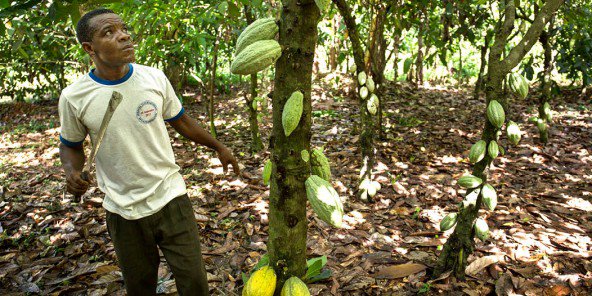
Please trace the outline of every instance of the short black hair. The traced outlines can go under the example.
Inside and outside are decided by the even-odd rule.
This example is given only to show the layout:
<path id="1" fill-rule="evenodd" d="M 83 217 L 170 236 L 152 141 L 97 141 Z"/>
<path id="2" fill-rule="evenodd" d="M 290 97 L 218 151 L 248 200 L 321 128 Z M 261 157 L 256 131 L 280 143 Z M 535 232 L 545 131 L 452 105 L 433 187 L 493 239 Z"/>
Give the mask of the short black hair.
<path id="1" fill-rule="evenodd" d="M 92 18 L 98 15 L 109 13 L 115 13 L 112 10 L 103 8 L 98 8 L 87 13 L 81 17 L 77 24 L 76 29 L 76 33 L 78 41 L 82 44 L 84 42 L 92 42 L 92 34 L 94 34 L 94 28 L 91 28 L 89 24 Z"/>

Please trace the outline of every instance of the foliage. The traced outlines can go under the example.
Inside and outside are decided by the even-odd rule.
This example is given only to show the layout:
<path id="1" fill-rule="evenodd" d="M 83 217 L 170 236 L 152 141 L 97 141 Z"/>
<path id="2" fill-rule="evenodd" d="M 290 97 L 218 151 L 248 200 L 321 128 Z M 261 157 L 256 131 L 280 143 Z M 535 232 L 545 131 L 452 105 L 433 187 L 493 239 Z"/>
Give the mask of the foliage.
<path id="1" fill-rule="evenodd" d="M 556 39 L 558 52 L 557 61 L 557 67 L 560 73 L 565 73 L 569 79 L 573 80 L 582 79 L 582 83 L 584 87 L 592 83 L 592 46 L 592 5 L 589 1 L 577 0 L 572 1 L 567 1 L 561 12 L 562 20 L 562 24 L 558 26 L 558 30 Z"/>

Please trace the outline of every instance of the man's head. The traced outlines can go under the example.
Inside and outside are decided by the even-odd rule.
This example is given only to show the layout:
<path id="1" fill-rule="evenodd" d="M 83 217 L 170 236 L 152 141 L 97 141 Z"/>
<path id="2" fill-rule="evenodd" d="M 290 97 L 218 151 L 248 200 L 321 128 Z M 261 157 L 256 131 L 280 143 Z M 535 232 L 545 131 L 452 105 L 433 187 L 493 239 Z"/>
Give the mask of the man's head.
<path id="1" fill-rule="evenodd" d="M 131 37 L 127 30 L 126 24 L 112 10 L 100 8 L 92 11 L 84 15 L 79 21 L 76 29 L 78 41 L 81 43 L 84 49 L 91 57 L 97 66 L 117 67 L 134 61 L 135 58 L 133 45 Z"/>

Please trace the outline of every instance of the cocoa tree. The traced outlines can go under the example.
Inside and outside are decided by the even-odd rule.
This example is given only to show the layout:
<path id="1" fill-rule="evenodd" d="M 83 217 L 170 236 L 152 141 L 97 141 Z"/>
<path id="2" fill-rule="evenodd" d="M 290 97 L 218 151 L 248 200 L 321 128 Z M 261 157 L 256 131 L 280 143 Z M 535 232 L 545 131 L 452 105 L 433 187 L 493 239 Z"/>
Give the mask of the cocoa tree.
<path id="1" fill-rule="evenodd" d="M 510 110 L 503 89 L 503 81 L 506 76 L 523 58 L 537 41 L 545 26 L 564 1 L 560 0 L 548 0 L 537 14 L 527 32 L 517 45 L 510 50 L 506 57 L 502 58 L 509 37 L 512 32 L 516 15 L 515 0 L 502 0 L 499 5 L 503 13 L 496 27 L 495 35 L 488 62 L 488 71 L 485 81 L 486 103 L 488 110 L 481 136 L 481 141 L 473 146 L 478 148 L 471 151 L 471 160 L 474 164 L 472 170 L 472 176 L 465 176 L 459 179 L 459 184 L 468 187 L 466 200 L 461 204 L 458 212 L 448 216 L 441 222 L 441 227 L 449 228 L 456 222 L 456 227 L 444 246 L 433 275 L 437 276 L 451 269 L 458 278 L 464 279 L 468 256 L 474 252 L 474 242 L 473 238 L 477 235 L 480 239 L 486 239 L 488 231 L 486 222 L 477 216 L 483 204 L 491 208 L 496 206 L 491 199 L 491 186 L 487 184 L 487 170 L 496 153 L 482 153 L 482 140 L 487 148 L 491 143 L 499 140 L 500 129 L 505 120 L 501 113 L 508 114 Z M 483 192 L 488 192 L 486 201 Z M 491 109 L 495 109 L 492 113 Z"/>
<path id="2" fill-rule="evenodd" d="M 258 118 L 257 110 L 256 106 L 257 102 L 256 100 L 258 96 L 257 91 L 258 84 L 257 81 L 257 74 L 250 74 L 250 96 L 245 96 L 246 103 L 249 114 L 249 123 L 251 134 L 251 151 L 256 152 L 260 151 L 263 147 L 259 131 Z M 244 9 L 247 22 L 247 24 L 251 24 L 254 20 L 252 11 L 250 6 L 245 5 Z"/>
<path id="3" fill-rule="evenodd" d="M 304 161 L 300 154 L 302 150 L 310 151 L 311 129 L 311 85 L 312 69 L 317 36 L 317 27 L 320 17 L 319 9 L 313 0 L 284 0 L 282 4 L 281 16 L 279 22 L 279 42 L 282 47 L 282 54 L 276 63 L 273 96 L 273 128 L 270 142 L 271 158 L 273 165 L 271 180 L 269 211 L 269 228 L 268 249 L 271 266 L 275 269 L 278 279 L 276 291 L 277 296 L 285 281 L 291 276 L 303 276 L 306 271 L 306 239 L 307 235 L 306 196 L 305 182 L 311 171 L 310 164 Z M 303 109 L 299 124 L 289 136 L 285 135 L 282 123 L 283 106 L 295 91 L 300 91 L 303 95 Z"/>

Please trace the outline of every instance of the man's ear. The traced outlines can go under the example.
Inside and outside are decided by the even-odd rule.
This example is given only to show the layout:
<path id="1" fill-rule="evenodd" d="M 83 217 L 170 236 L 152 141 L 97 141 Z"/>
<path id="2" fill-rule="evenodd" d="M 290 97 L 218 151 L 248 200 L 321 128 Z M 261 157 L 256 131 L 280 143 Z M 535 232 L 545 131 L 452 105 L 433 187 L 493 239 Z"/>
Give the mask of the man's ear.
<path id="1" fill-rule="evenodd" d="M 95 53 L 91 43 L 89 42 L 83 42 L 82 45 L 83 48 L 91 57 L 95 55 Z"/>

